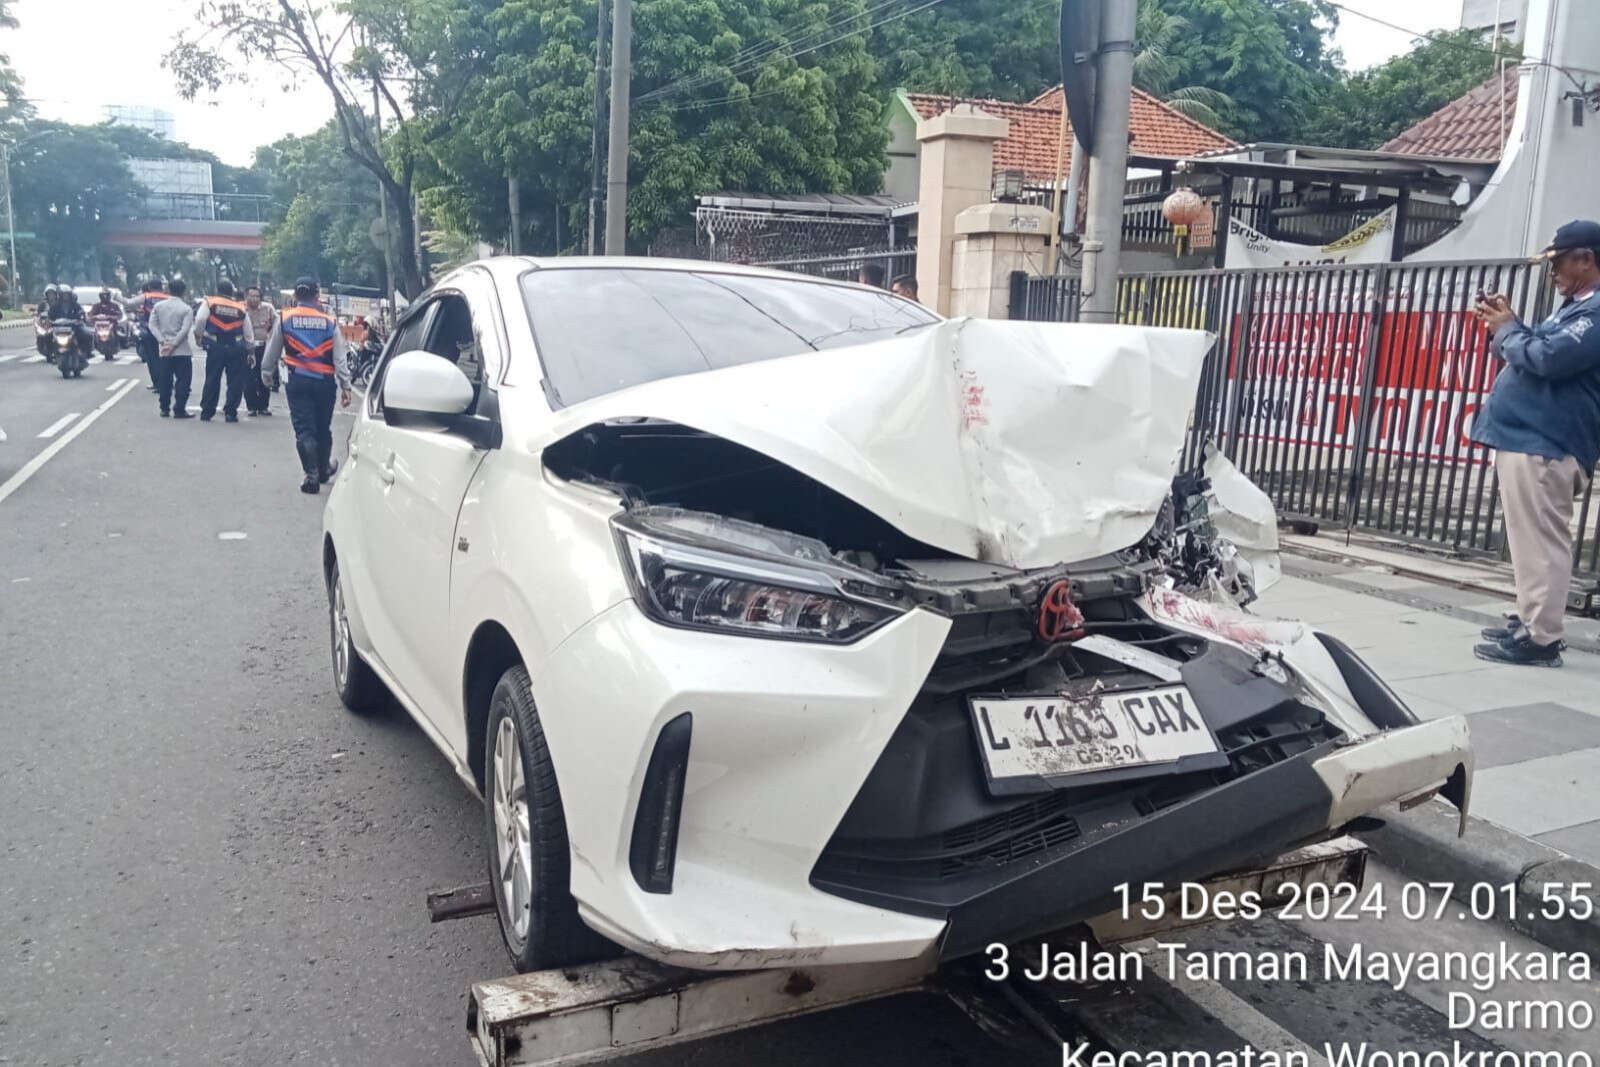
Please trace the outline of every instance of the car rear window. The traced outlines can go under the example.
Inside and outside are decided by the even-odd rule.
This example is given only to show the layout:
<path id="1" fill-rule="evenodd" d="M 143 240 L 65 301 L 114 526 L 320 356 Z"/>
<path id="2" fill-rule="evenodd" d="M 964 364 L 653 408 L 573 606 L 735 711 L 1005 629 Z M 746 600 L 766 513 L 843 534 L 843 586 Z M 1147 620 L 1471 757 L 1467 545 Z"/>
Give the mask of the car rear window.
<path id="1" fill-rule="evenodd" d="M 885 292 L 813 281 L 694 271 L 598 267 L 531 270 L 522 280 L 524 299 L 548 381 L 564 405 L 657 379 L 888 338 L 938 320 L 920 305 Z"/>

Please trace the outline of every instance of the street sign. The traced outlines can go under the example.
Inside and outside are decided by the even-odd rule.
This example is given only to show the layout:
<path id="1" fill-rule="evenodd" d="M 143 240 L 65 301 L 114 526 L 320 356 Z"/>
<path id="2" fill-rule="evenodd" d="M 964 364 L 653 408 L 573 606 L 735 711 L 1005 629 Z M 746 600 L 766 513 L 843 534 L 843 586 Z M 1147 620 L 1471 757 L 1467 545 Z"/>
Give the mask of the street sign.
<path id="1" fill-rule="evenodd" d="M 16 239 L 32 239 L 36 237 L 36 232 L 32 231 L 20 231 L 15 234 Z M 9 240 L 12 235 L 4 231 L 0 231 L 0 241 Z"/>
<path id="2" fill-rule="evenodd" d="M 1060 46 L 1063 92 L 1067 111 L 1077 143 L 1086 154 L 1091 150 L 1093 143 L 1096 67 L 1096 58 L 1100 43 L 1100 20 L 1102 0 L 1061 0 L 1060 27 Z"/>

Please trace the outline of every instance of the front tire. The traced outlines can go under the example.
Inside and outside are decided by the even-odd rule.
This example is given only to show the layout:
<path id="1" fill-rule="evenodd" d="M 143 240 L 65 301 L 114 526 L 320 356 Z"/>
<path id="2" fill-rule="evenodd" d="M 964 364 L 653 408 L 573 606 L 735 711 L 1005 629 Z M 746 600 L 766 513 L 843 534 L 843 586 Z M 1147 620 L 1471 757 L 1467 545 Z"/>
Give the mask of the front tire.
<path id="1" fill-rule="evenodd" d="M 489 874 L 504 942 L 516 971 L 521 972 L 580 964 L 618 954 L 618 948 L 583 924 L 570 891 L 570 852 L 559 790 L 525 668 L 519 664 L 504 672 L 491 697 L 485 748 L 485 821 Z"/>
<path id="2" fill-rule="evenodd" d="M 386 694 L 383 685 L 362 658 L 354 644 L 337 562 L 330 564 L 328 579 L 330 652 L 336 690 L 344 706 L 350 711 L 363 712 L 375 708 Z"/>

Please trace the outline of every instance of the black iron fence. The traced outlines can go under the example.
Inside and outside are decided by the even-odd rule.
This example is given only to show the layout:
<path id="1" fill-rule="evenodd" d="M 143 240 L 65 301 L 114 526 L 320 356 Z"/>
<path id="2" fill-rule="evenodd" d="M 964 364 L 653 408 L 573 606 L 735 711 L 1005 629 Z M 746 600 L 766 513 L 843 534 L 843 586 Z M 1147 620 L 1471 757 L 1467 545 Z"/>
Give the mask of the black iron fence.
<path id="1" fill-rule="evenodd" d="M 1118 282 L 1118 318 L 1121 322 L 1205 329 L 1218 335 L 1203 371 L 1188 448 L 1192 459 L 1209 439 L 1272 497 L 1282 517 L 1376 532 L 1469 555 L 1503 556 L 1504 540 L 1491 455 L 1467 436 L 1498 369 L 1485 331 L 1469 312 L 1479 291 L 1504 292 L 1524 322 L 1548 315 L 1554 299 L 1547 272 L 1525 260 L 1263 269 L 1205 270 L 1125 275 Z M 1013 317 L 1072 320 L 1078 305 L 1059 294 L 1075 290 L 1075 278 L 1028 277 L 1014 284 Z M 1575 571 L 1586 578 L 1600 577 L 1600 514 L 1591 489 L 1580 502 L 1575 521 Z"/>

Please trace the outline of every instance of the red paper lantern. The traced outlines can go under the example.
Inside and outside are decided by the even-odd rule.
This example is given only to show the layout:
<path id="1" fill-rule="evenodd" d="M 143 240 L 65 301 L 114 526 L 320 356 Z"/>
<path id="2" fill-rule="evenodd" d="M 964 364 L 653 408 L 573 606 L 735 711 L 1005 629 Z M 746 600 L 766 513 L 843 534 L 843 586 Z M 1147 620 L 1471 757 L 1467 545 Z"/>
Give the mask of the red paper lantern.
<path id="1" fill-rule="evenodd" d="M 1176 227 L 1188 227 L 1197 223 L 1210 214 L 1210 207 L 1199 195 L 1189 188 L 1179 188 L 1168 195 L 1163 202 L 1161 210 L 1164 217 Z"/>

